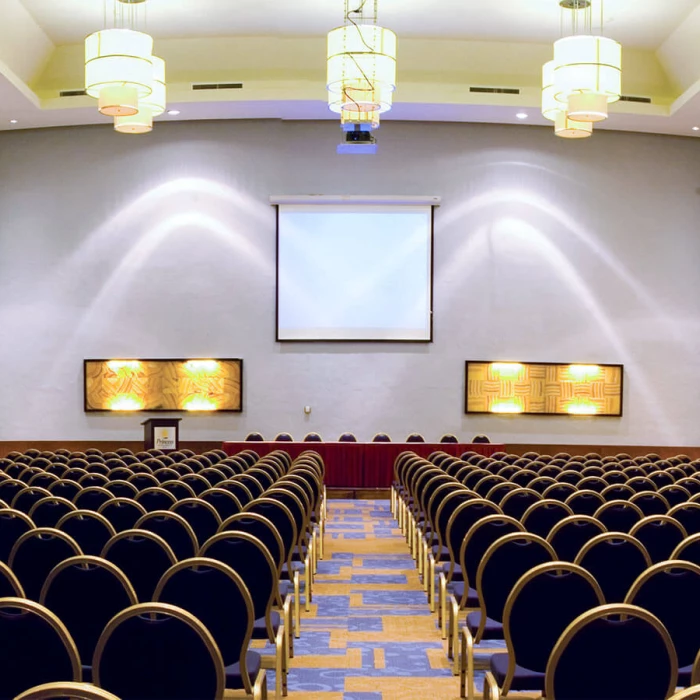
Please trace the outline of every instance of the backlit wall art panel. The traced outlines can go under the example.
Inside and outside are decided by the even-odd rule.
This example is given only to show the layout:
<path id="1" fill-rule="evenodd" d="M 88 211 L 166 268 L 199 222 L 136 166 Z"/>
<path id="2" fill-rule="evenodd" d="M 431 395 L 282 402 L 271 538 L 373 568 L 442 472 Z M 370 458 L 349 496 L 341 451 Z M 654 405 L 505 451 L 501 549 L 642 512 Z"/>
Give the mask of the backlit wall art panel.
<path id="1" fill-rule="evenodd" d="M 581 364 L 498 362 L 466 361 L 466 413 L 611 416 L 622 416 L 623 365 L 603 365 Z"/>
<path id="2" fill-rule="evenodd" d="M 242 408 L 242 359 L 144 359 L 84 360 L 85 411 L 231 411 L 240 412 Z"/>

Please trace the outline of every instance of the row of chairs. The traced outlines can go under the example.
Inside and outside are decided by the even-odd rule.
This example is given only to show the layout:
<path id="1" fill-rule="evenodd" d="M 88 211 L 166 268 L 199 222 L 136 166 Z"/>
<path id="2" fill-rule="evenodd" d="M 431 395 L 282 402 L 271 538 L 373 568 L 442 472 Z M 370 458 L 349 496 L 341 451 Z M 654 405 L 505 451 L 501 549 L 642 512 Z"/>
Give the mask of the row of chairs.
<path id="1" fill-rule="evenodd" d="M 296 611 L 296 635 L 299 629 L 299 570 L 291 555 L 304 559 L 305 566 L 300 567 L 306 576 L 305 592 L 308 606 L 311 594 L 310 576 L 315 565 L 309 562 L 308 551 L 313 549 L 313 538 L 303 539 L 312 532 L 319 535 L 325 515 L 325 493 L 322 486 L 323 465 L 318 455 L 308 454 L 300 457 L 265 492 L 247 504 L 241 512 L 233 514 L 218 527 L 219 533 L 207 540 L 201 539 L 202 545 L 194 554 L 217 558 L 216 551 L 229 549 L 229 564 L 247 560 L 252 566 L 254 558 L 250 552 L 232 548 L 233 541 L 248 537 L 261 546 L 264 541 L 268 560 L 273 561 L 270 552 L 276 553 L 275 572 L 293 579 L 293 585 L 296 595 L 290 595 L 289 587 L 285 589 L 284 617 L 289 620 L 286 629 L 292 630 L 290 602 L 294 600 Z M 184 517 L 170 511 L 157 511 L 149 513 L 144 512 L 134 529 L 124 530 L 110 539 L 100 552 L 112 565 L 122 569 L 134 581 L 133 590 L 140 589 L 139 600 L 150 600 L 154 594 L 148 594 L 160 577 L 152 575 L 161 550 L 168 555 L 159 559 L 166 567 L 173 566 L 178 558 L 193 562 L 192 551 L 197 542 L 197 535 Z M 47 536 L 52 542 L 69 540 L 71 536 L 42 529 L 30 531 L 21 536 L 10 552 L 11 565 L 17 565 L 19 559 L 34 567 L 39 559 L 46 566 L 45 558 L 32 556 L 30 543 L 44 543 Z M 70 512 L 58 522 L 63 525 L 81 520 L 93 523 L 106 520 L 101 513 Z M 260 621 L 260 615 L 255 620 L 271 642 L 275 638 L 270 631 L 284 629 L 278 614 L 277 619 Z M 279 668 L 286 664 L 280 650 L 287 649 L 293 651 L 291 634 L 287 634 L 287 644 L 276 643 L 278 651 L 276 661 Z M 195 510 L 206 512 L 214 510 L 208 503 L 189 497 L 178 502 L 190 501 Z M 284 692 L 286 681 L 286 667 L 277 674 L 279 695 Z M 292 512 L 295 505 L 302 506 L 302 500 L 306 508 L 301 521 L 296 523 Z M 9 515 L 11 520 L 17 520 L 17 511 L 0 510 L 0 521 Z M 255 463 L 259 467 L 278 460 L 274 454 Z M 305 492 L 299 484 L 306 480 L 308 487 L 315 483 L 316 488 Z M 78 562 L 71 562 L 70 567 L 84 570 L 93 565 L 85 566 Z M 262 588 L 256 584 L 250 588 L 254 599 Z M 136 542 L 143 546 L 138 556 L 132 544 Z M 258 577 L 265 569 L 265 562 L 257 565 Z M 76 542 L 77 551 L 69 552 L 80 558 L 80 549 Z M 150 580 L 143 580 L 146 569 L 150 571 Z M 123 508 L 130 499 L 121 498 Z M 194 565 L 197 570 L 209 570 L 199 565 Z M 280 524 L 279 530 L 273 525 L 273 520 Z M 133 499 L 130 506 L 139 506 Z M 290 492 L 282 494 L 285 487 Z M 279 520 L 279 513 L 286 517 Z M 290 538 L 284 537 L 288 533 L 292 533 Z M 320 539 L 321 551 L 323 539 L 321 535 Z M 40 574 L 35 580 L 43 580 Z M 117 556 L 120 547 L 122 556 Z M 278 513 L 273 515 L 271 507 Z M 174 556 L 177 549 L 180 556 Z"/>
<path id="2" fill-rule="evenodd" d="M 589 516 L 566 516 L 565 521 L 553 524 L 562 532 L 576 524 L 593 527 L 590 542 L 586 543 L 576 563 L 559 561 L 550 542 L 537 534 L 525 532 L 522 522 L 503 514 L 497 506 L 473 493 L 457 506 L 464 512 L 472 510 L 473 522 L 467 529 L 467 536 L 456 542 L 457 550 L 462 549 L 456 563 L 452 554 L 447 571 L 460 573 L 452 588 L 453 598 L 451 611 L 456 623 L 448 645 L 455 649 L 455 670 L 460 670 L 462 696 L 466 692 L 467 678 L 469 679 L 469 697 L 473 692 L 473 640 L 506 637 L 508 656 L 492 657 L 491 674 L 488 678 L 487 693 L 496 698 L 500 689 L 544 690 L 545 666 L 550 657 L 553 645 L 564 628 L 559 624 L 557 636 L 539 635 L 540 646 L 535 645 L 540 653 L 539 662 L 533 663 L 537 673 L 525 673 L 534 667 L 519 663 L 523 658 L 527 659 L 528 645 L 520 646 L 521 654 L 515 661 L 512 625 L 503 623 L 510 595 L 530 573 L 543 585 L 532 588 L 539 594 L 553 581 L 579 581 L 587 578 L 595 583 L 600 594 L 595 599 L 589 598 L 586 606 L 576 614 L 603 604 L 606 599 L 603 591 L 616 583 L 615 576 L 609 576 L 602 586 L 598 581 L 616 568 L 610 566 L 611 556 L 616 557 L 614 564 L 624 567 L 624 553 L 637 558 L 637 570 L 632 572 L 632 583 L 638 577 L 653 576 L 654 568 L 644 546 L 634 538 L 624 533 L 604 533 L 605 526 Z M 410 543 L 418 542 L 418 534 L 433 544 L 432 529 L 420 529 L 430 517 L 430 508 L 421 507 L 420 494 L 415 491 L 411 493 L 405 484 L 395 484 L 397 501 L 392 498 L 392 504 Z M 662 573 L 672 572 L 664 579 L 671 585 L 683 578 L 684 585 L 694 588 L 694 593 L 700 592 L 700 567 L 690 562 L 661 562 L 655 567 L 666 567 Z M 540 617 L 530 627 L 519 626 L 518 630 L 536 631 L 551 618 L 555 620 L 573 622 L 571 606 L 558 617 L 542 606 L 551 598 L 569 599 L 572 595 L 551 593 L 542 597 L 540 607 L 527 603 L 525 607 Z M 454 640 L 459 612 L 465 607 L 479 607 L 478 611 L 468 614 L 462 636 L 461 670 Z M 688 665 L 688 649 L 692 649 L 693 661 L 700 645 L 700 638 L 692 634 L 690 641 L 680 639 L 677 644 L 685 643 L 682 667 Z M 664 611 L 659 615 L 665 622 L 682 620 L 682 604 L 671 611 Z M 434 464 L 423 460 L 418 469 L 432 475 L 428 482 L 435 478 Z M 424 582 L 432 587 L 434 569 L 426 566 Z M 404 455 L 397 460 L 398 472 L 401 468 L 400 460 L 418 460 L 415 455 Z M 600 615 L 600 620 L 607 621 L 612 613 L 609 606 Z M 621 602 L 625 597 L 626 589 L 611 596 Z M 656 620 L 657 632 L 668 635 L 668 631 Z M 682 679 L 686 685 L 690 680 L 690 671 L 686 668 Z M 475 586 L 470 601 L 470 577 Z M 442 484 L 443 495 L 449 492 L 448 485 Z M 642 613 L 628 611 L 629 619 Z M 454 479 L 443 472 L 443 476 L 453 481 L 450 485 L 454 489 Z M 604 556 L 595 561 L 597 552 L 606 552 Z M 462 484 L 457 484 L 457 490 L 468 491 Z M 429 556 L 436 554 L 434 543 Z M 538 566 L 544 567 L 545 571 L 535 572 Z M 648 697 L 668 697 L 665 693 Z M 555 696 L 548 688 L 546 697 Z M 412 551 L 417 554 L 417 547 L 412 545 Z M 422 560 L 417 556 L 420 571 Z M 659 601 L 659 596 L 652 596 L 654 601 Z M 602 697 L 619 697 L 613 694 Z M 515 681 L 516 668 L 519 674 Z M 686 603 L 691 599 L 685 596 Z"/>

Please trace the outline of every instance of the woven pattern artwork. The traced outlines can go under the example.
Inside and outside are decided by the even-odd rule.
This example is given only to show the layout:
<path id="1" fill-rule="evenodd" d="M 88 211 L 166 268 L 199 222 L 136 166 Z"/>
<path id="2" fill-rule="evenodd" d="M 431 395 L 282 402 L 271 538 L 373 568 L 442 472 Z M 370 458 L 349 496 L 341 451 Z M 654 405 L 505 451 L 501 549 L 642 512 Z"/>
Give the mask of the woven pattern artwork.
<path id="1" fill-rule="evenodd" d="M 242 361 L 238 359 L 199 360 L 86 360 L 84 364 L 85 382 L 85 411 L 242 411 Z"/>
<path id="2" fill-rule="evenodd" d="M 467 361 L 466 366 L 466 413 L 621 416 L 622 412 L 623 365 L 600 365 L 553 363 L 477 362 Z"/>

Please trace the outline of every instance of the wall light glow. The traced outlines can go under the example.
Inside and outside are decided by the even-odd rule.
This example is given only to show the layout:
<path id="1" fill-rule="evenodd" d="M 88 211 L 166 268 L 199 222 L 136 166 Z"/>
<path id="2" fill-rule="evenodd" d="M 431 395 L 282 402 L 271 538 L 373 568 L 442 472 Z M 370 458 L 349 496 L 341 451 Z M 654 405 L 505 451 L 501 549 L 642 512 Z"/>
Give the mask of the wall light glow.
<path id="1" fill-rule="evenodd" d="M 217 410 L 218 406 L 217 402 L 206 397 L 200 396 L 193 396 L 183 402 L 183 409 L 189 411 L 212 411 Z"/>
<path id="2" fill-rule="evenodd" d="M 502 401 L 491 404 L 490 409 L 491 413 L 512 414 L 522 413 L 523 409 L 522 405 L 515 401 Z"/>
<path id="3" fill-rule="evenodd" d="M 219 371 L 219 363 L 215 360 L 190 360 L 185 363 L 185 371 L 192 373 L 214 373 Z"/>
<path id="4" fill-rule="evenodd" d="M 568 371 L 570 376 L 577 381 L 587 381 L 599 377 L 603 369 L 598 365 L 585 365 L 573 364 L 569 366 Z"/>
<path id="5" fill-rule="evenodd" d="M 596 405 L 587 401 L 578 401 L 570 403 L 567 407 L 567 413 L 574 415 L 594 415 L 598 413 L 598 409 Z"/>
<path id="6" fill-rule="evenodd" d="M 112 360 L 107 363 L 108 369 L 116 373 L 119 373 L 126 370 L 127 371 L 135 372 L 140 370 L 142 366 L 140 360 Z"/>
<path id="7" fill-rule="evenodd" d="M 524 365 L 520 363 L 503 363 L 498 362 L 490 364 L 490 368 L 493 373 L 501 376 L 502 377 L 515 377 L 523 371 Z"/>
<path id="8" fill-rule="evenodd" d="M 109 410 L 116 411 L 136 411 L 143 410 L 144 406 L 144 401 L 137 396 L 133 395 L 118 395 L 111 399 L 108 406 Z"/>

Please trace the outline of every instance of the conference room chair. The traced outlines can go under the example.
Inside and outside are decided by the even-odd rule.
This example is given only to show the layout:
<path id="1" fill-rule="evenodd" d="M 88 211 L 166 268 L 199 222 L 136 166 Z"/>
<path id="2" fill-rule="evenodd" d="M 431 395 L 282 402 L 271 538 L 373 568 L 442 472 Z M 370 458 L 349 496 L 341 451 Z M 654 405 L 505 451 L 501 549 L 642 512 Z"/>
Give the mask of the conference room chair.
<path id="1" fill-rule="evenodd" d="M 552 651 L 559 638 L 573 621 L 589 610 L 605 603 L 601 589 L 589 572 L 571 563 L 549 562 L 535 567 L 523 575 L 512 589 L 505 604 L 503 625 L 507 654 L 492 654 L 484 683 L 491 698 L 503 697 L 512 691 L 543 691 L 547 664 Z M 465 697 L 466 670 L 461 673 L 461 696 Z"/>
<path id="2" fill-rule="evenodd" d="M 629 589 L 639 575 L 645 571 L 652 563 L 649 555 L 642 543 L 631 535 L 621 532 L 608 532 L 596 536 L 583 545 L 574 562 L 586 569 L 594 576 L 601 586 L 607 603 L 622 603 Z"/>
<path id="3" fill-rule="evenodd" d="M 32 486 L 36 486 L 48 489 L 55 482 L 59 480 L 58 476 L 46 472 L 42 470 L 35 474 L 27 481 L 27 485 Z"/>
<path id="4" fill-rule="evenodd" d="M 36 527 L 56 527 L 57 522 L 66 514 L 77 510 L 76 506 L 66 499 L 56 496 L 51 495 L 41 499 L 33 505 L 28 514 L 34 523 Z"/>
<path id="5" fill-rule="evenodd" d="M 670 557 L 673 560 L 680 560 L 689 561 L 698 565 L 700 565 L 700 532 L 687 537 L 675 548 Z"/>
<path id="6" fill-rule="evenodd" d="M 123 479 L 114 479 L 105 484 L 105 489 L 111 493 L 113 497 L 134 498 L 139 492 L 137 488 L 131 483 Z"/>
<path id="7" fill-rule="evenodd" d="M 291 442 L 294 440 L 291 434 L 286 432 L 281 432 L 276 435 L 274 439 L 275 442 Z"/>
<path id="8" fill-rule="evenodd" d="M 479 564 L 476 577 L 476 587 L 479 603 L 478 611 L 468 613 L 461 634 L 460 662 L 455 670 L 461 673 L 462 663 L 465 663 L 468 682 L 473 683 L 474 673 L 474 646 L 483 640 L 504 639 L 503 622 L 506 602 L 511 591 L 520 578 L 528 571 L 541 564 L 556 560 L 556 554 L 550 544 L 538 536 L 528 532 L 515 532 L 501 537 L 489 546 Z"/>
<path id="9" fill-rule="evenodd" d="M 248 648 L 253 634 L 257 603 L 265 595 L 271 596 L 275 581 L 274 568 L 271 563 L 265 578 L 251 571 L 261 563 L 255 559 L 246 561 L 237 556 L 235 568 L 213 557 L 198 557 L 181 562 L 164 573 L 154 595 L 154 601 L 172 604 L 188 611 L 204 624 L 211 633 L 220 651 L 225 669 L 227 690 L 243 690 L 250 696 L 253 692 L 253 686 L 260 683 L 260 692 L 266 692 L 266 683 L 261 654 Z M 277 637 L 278 648 L 273 666 L 276 673 L 278 697 L 282 697 L 286 671 L 284 639 L 284 631 L 280 625 Z M 241 556 L 254 555 L 256 542 L 251 538 L 248 548 L 241 547 Z M 254 585 L 262 589 L 255 592 Z M 248 573 L 248 579 L 241 571 Z M 263 546 L 257 543 L 258 550 Z"/>
<path id="10" fill-rule="evenodd" d="M 545 499 L 531 505 L 522 516 L 521 521 L 527 531 L 536 534 L 545 539 L 546 539 L 554 526 L 566 518 L 575 515 L 570 507 L 563 503 L 552 499 Z"/>
<path id="11" fill-rule="evenodd" d="M 139 492 L 147 488 L 158 487 L 161 483 L 150 473 L 137 472 L 131 475 L 133 476 L 127 478 L 127 481 L 135 486 Z"/>
<path id="12" fill-rule="evenodd" d="M 473 485 L 473 490 L 483 498 L 497 485 L 508 482 L 506 478 L 495 474 L 489 473 L 483 477 Z"/>
<path id="13" fill-rule="evenodd" d="M 56 614 L 66 626 L 77 647 L 82 664 L 82 676 L 84 681 L 92 681 L 92 669 L 90 665 L 101 633 L 107 624 L 116 614 L 138 602 L 135 590 L 122 570 L 110 562 L 100 557 L 83 555 L 72 557 L 61 562 L 52 569 L 42 587 L 40 603 Z"/>
<path id="14" fill-rule="evenodd" d="M 533 481 L 538 478 L 538 473 L 528 468 L 521 469 L 515 474 L 510 477 L 511 481 L 521 487 L 526 488 Z M 479 464 L 479 467 L 486 463 L 482 460 Z"/>
<path id="15" fill-rule="evenodd" d="M 81 668 L 77 648 L 66 627 L 55 614 L 37 602 L 14 597 L 0 598 L 0 645 L 2 649 L 0 660 L 1 696 L 8 700 L 39 684 L 57 681 L 82 681 Z"/>
<path id="16" fill-rule="evenodd" d="M 145 508 L 134 500 L 126 498 L 113 498 L 108 501 L 98 508 L 97 512 L 105 517 L 110 523 L 117 533 L 133 528 L 137 520 L 146 513 Z"/>
<path id="17" fill-rule="evenodd" d="M 24 590 L 26 598 L 38 602 L 42 586 L 52 568 L 65 559 L 82 554 L 80 547 L 71 537 L 54 528 L 35 528 L 23 534 L 15 543 L 12 549 L 7 563 L 19 580 Z"/>
<path id="18" fill-rule="evenodd" d="M 507 481 L 506 482 L 497 484 L 486 494 L 485 499 L 491 501 L 499 506 L 500 504 L 507 494 L 516 489 L 521 488 L 511 482 Z"/>
<path id="19" fill-rule="evenodd" d="M 453 658 L 456 669 L 459 632 L 457 623 L 461 612 L 469 608 L 479 608 L 479 602 L 476 584 L 479 563 L 490 546 L 504 535 L 519 532 L 525 532 L 524 526 L 518 521 L 506 515 L 493 514 L 482 518 L 473 524 L 462 541 L 457 559 L 462 580 L 454 580 L 446 586 L 449 595 L 448 610 L 449 614 L 448 629 L 448 657 Z"/>
<path id="20" fill-rule="evenodd" d="M 490 438 L 487 436 L 483 434 L 477 434 L 472 438 L 471 442 L 477 444 L 487 444 L 491 442 Z"/>
<path id="21" fill-rule="evenodd" d="M 136 529 L 130 529 L 118 533 L 107 542 L 100 556 L 116 565 L 126 576 L 131 583 L 136 593 L 138 600 L 143 602 L 151 600 L 158 582 L 163 573 L 171 566 L 176 563 L 176 558 L 171 548 L 163 538 L 156 534 L 149 531 Z"/>
<path id="22" fill-rule="evenodd" d="M 662 495 L 655 491 L 642 491 L 636 493 L 629 498 L 629 502 L 638 506 L 645 516 L 656 515 L 665 515 L 671 507 L 667 499 Z"/>
<path id="23" fill-rule="evenodd" d="M 195 534 L 200 546 L 204 543 L 217 532 L 221 524 L 221 519 L 216 509 L 208 502 L 199 498 L 187 498 L 176 502 L 171 505 L 169 510 L 181 516 L 188 522 Z"/>
<path id="24" fill-rule="evenodd" d="M 6 563 L 0 561 L 0 598 L 13 597 L 25 598 L 25 594 L 22 586 L 15 574 Z"/>
<path id="25" fill-rule="evenodd" d="M 249 485 L 249 479 L 255 479 L 256 484 L 259 484 L 262 493 L 272 486 L 275 481 L 281 477 L 281 475 L 273 464 L 264 464 L 260 462 L 240 476 L 240 480 Z M 256 492 L 249 486 L 249 487 L 254 494 Z"/>
<path id="26" fill-rule="evenodd" d="M 208 489 L 212 488 L 212 484 L 203 476 L 198 473 L 194 473 L 192 474 L 186 474 L 180 477 L 180 481 L 188 485 L 192 488 L 197 496 Z"/>
<path id="27" fill-rule="evenodd" d="M 167 510 L 173 505 L 178 502 L 176 496 L 170 491 L 158 486 L 153 486 L 141 490 L 134 498 L 135 501 L 144 507 L 147 512 Z"/>
<path id="28" fill-rule="evenodd" d="M 620 484 L 611 484 L 600 492 L 605 501 L 622 500 L 628 500 L 637 493 L 637 492 L 626 484 L 622 483 Z"/>
<path id="29" fill-rule="evenodd" d="M 696 603 L 700 594 L 700 566 L 686 561 L 663 561 L 652 566 L 640 575 L 630 589 L 625 599 L 624 603 L 638 606 L 650 612 L 660 620 L 670 634 L 678 659 L 678 677 L 676 685 L 682 687 L 691 685 L 691 676 L 700 645 L 700 609 Z"/>
<path id="30" fill-rule="evenodd" d="M 391 442 L 391 438 L 387 433 L 383 433 L 379 432 L 381 433 L 376 433 L 372 438 L 371 442 Z"/>
<path id="31" fill-rule="evenodd" d="M 424 443 L 425 441 L 424 437 L 421 434 L 417 433 L 412 433 L 407 436 L 406 441 L 408 443 Z"/>
<path id="32" fill-rule="evenodd" d="M 177 480 L 180 475 L 177 470 L 167 466 L 161 466 L 163 467 L 154 470 L 152 475 L 161 485 L 165 482 L 172 480 Z"/>
<path id="33" fill-rule="evenodd" d="M 212 488 L 202 492 L 199 498 L 208 503 L 216 510 L 222 522 L 227 518 L 241 511 L 243 507 L 241 503 L 234 493 L 223 488 Z"/>
<path id="34" fill-rule="evenodd" d="M 214 487 L 221 482 L 226 480 L 229 475 L 220 470 L 216 467 L 207 467 L 199 472 L 199 476 L 207 481 L 210 485 L 210 487 Z"/>
<path id="35" fill-rule="evenodd" d="M 179 477 L 177 478 L 160 483 L 160 487 L 171 493 L 175 498 L 177 500 L 196 497 L 196 494 L 192 487 L 181 481 Z"/>
<path id="36" fill-rule="evenodd" d="M 598 520 L 591 516 L 581 515 L 571 515 L 554 525 L 546 539 L 553 547 L 557 553 L 558 560 L 569 562 L 574 562 L 583 545 L 596 536 L 607 532 L 605 526 Z"/>
<path id="37" fill-rule="evenodd" d="M 244 506 L 255 498 L 248 487 L 236 478 L 231 478 L 219 484 L 218 488 L 223 489 L 233 494 L 243 506 Z"/>
<path id="38" fill-rule="evenodd" d="M 663 496 L 671 508 L 685 502 L 689 501 L 691 497 L 691 493 L 682 485 L 677 483 L 661 487 L 658 491 L 658 495 Z"/>
<path id="39" fill-rule="evenodd" d="M 24 512 L 28 514 L 34 504 L 43 498 L 47 497 L 51 497 L 51 493 L 47 489 L 39 487 L 32 487 L 26 486 L 18 491 L 10 503 L 11 508 Z"/>
<path id="40" fill-rule="evenodd" d="M 350 442 L 354 443 L 358 441 L 357 440 L 356 436 L 352 433 L 348 432 L 343 432 L 338 438 L 338 442 Z"/>
<path id="41" fill-rule="evenodd" d="M 458 444 L 459 442 L 458 437 L 453 434 L 445 434 L 443 435 L 442 435 L 439 441 L 441 443 L 445 443 Z"/>
<path id="42" fill-rule="evenodd" d="M 685 476 L 682 478 L 677 480 L 675 483 L 676 486 L 680 486 L 687 490 L 690 493 L 691 497 L 697 495 L 700 491 L 700 480 L 692 476 Z"/>
<path id="43" fill-rule="evenodd" d="M 68 697 L 72 700 L 121 700 L 106 690 L 97 687 L 89 683 L 81 682 L 62 681 L 60 682 L 45 683 L 33 687 L 21 693 L 17 696 L 16 700 L 62 700 Z"/>
<path id="44" fill-rule="evenodd" d="M 542 495 L 544 499 L 551 499 L 565 503 L 570 496 L 577 491 L 577 487 L 572 484 L 564 482 L 557 482 L 547 488 Z"/>
<path id="45" fill-rule="evenodd" d="M 536 478 L 529 482 L 527 488 L 531 489 L 537 492 L 543 496 L 545 491 L 553 485 L 557 484 L 556 480 L 552 477 L 548 476 L 542 476 L 541 473 Z"/>
<path id="46" fill-rule="evenodd" d="M 74 496 L 73 501 L 74 505 L 79 509 L 90 510 L 96 511 L 105 503 L 115 497 L 108 490 L 103 487 L 97 486 L 91 486 L 87 488 L 84 488 Z"/>
<path id="47" fill-rule="evenodd" d="M 575 514 L 593 516 L 596 511 L 606 502 L 600 493 L 590 490 L 579 490 L 568 497 L 565 502 L 572 510 Z"/>
<path id="48" fill-rule="evenodd" d="M 534 504 L 543 501 L 542 495 L 535 491 L 525 487 L 512 490 L 500 501 L 500 507 L 504 514 L 508 515 L 518 520 L 520 520 L 528 509 Z"/>
<path id="49" fill-rule="evenodd" d="M 98 556 L 109 539 L 117 533 L 107 518 L 97 512 L 84 510 L 75 510 L 64 515 L 56 524 L 56 528 L 73 538 L 78 544 L 84 555 Z"/>
<path id="50" fill-rule="evenodd" d="M 122 700 L 145 698 L 152 700 L 221 700 L 225 687 L 225 671 L 222 657 L 211 633 L 194 615 L 178 607 L 162 603 L 140 603 L 126 609 L 112 619 L 101 635 L 93 659 L 93 676 L 95 684 L 113 693 Z"/>
<path id="51" fill-rule="evenodd" d="M 8 508 L 0 509 L 0 562 L 7 562 L 9 558 L 12 548 L 17 540 L 25 533 L 35 528 L 35 525 L 28 515 L 20 511 Z"/>
<path id="52" fill-rule="evenodd" d="M 608 531 L 621 532 L 628 533 L 636 523 L 640 521 L 645 517 L 643 511 L 636 505 L 629 501 L 619 500 L 609 501 L 596 510 L 594 517 L 601 521 L 606 527 Z"/>
<path id="53" fill-rule="evenodd" d="M 675 549 L 688 535 L 682 525 L 675 519 L 666 515 L 652 515 L 644 518 L 633 526 L 629 533 L 644 545 L 653 563 L 668 560 Z"/>
<path id="54" fill-rule="evenodd" d="M 668 632 L 658 618 L 640 607 L 621 604 L 608 604 L 591 609 L 578 617 L 558 640 L 548 662 L 545 680 L 545 697 L 557 700 L 609 700 L 613 697 L 617 700 L 665 700 L 674 692 L 677 673 L 677 657 Z"/>
<path id="55" fill-rule="evenodd" d="M 689 536 L 695 534 L 700 533 L 700 503 L 692 502 L 682 502 L 672 507 L 667 514 L 679 522 L 684 528 Z"/>
<path id="56" fill-rule="evenodd" d="M 30 481 L 36 477 L 41 476 L 45 474 L 44 469 L 37 467 L 26 466 L 19 474 L 17 477 L 19 480 L 24 482 L 25 484 L 30 485 Z"/>
<path id="57" fill-rule="evenodd" d="M 264 437 L 261 433 L 257 432 L 248 433 L 244 439 L 244 441 L 249 442 L 260 442 L 264 441 Z"/>
<path id="58" fill-rule="evenodd" d="M 238 481 L 246 486 L 253 496 L 255 498 L 261 497 L 265 489 L 259 478 L 250 473 L 254 470 L 249 468 L 249 470 L 232 478 L 232 480 Z"/>
<path id="59" fill-rule="evenodd" d="M 148 530 L 162 537 L 169 545 L 178 561 L 196 556 L 199 550 L 199 544 L 194 531 L 187 521 L 180 515 L 171 511 L 159 510 L 150 512 L 143 516 L 136 522 L 134 529 Z"/>

